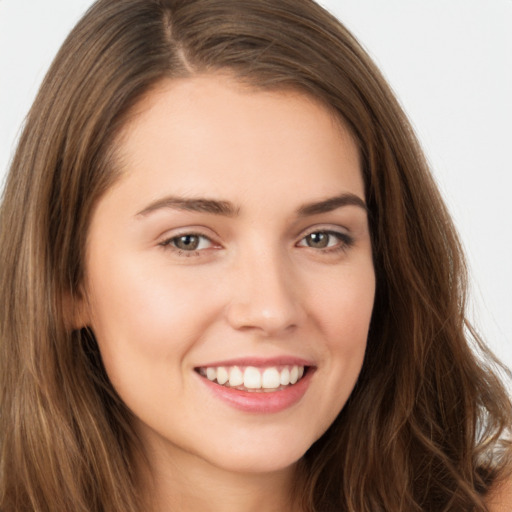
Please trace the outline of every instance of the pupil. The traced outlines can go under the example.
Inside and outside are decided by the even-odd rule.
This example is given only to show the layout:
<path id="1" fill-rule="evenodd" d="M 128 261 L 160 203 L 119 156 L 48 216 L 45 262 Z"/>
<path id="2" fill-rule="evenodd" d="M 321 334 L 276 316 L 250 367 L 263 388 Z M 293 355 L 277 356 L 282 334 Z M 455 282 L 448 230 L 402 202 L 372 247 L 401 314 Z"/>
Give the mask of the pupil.
<path id="1" fill-rule="evenodd" d="M 198 248 L 199 242 L 199 237 L 192 235 L 185 235 L 177 238 L 175 244 L 179 249 L 188 250 L 194 250 Z"/>
<path id="2" fill-rule="evenodd" d="M 328 236 L 327 234 L 322 232 L 317 232 L 319 233 L 313 233 L 308 236 L 309 240 L 309 244 L 311 247 L 322 248 L 326 247 L 328 244 Z"/>

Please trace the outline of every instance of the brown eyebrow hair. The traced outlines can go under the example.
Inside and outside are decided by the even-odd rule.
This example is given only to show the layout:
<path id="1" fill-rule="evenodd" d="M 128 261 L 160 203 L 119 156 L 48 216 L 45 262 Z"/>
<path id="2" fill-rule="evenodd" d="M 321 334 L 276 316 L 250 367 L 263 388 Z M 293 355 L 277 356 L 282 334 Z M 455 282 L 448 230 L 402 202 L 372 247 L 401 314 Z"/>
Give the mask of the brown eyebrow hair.
<path id="1" fill-rule="evenodd" d="M 343 194 L 317 202 L 308 203 L 300 207 L 297 212 L 300 217 L 315 215 L 332 211 L 338 208 L 346 206 L 356 206 L 361 208 L 368 213 L 368 209 L 363 199 L 352 193 L 343 193 Z"/>
<path id="2" fill-rule="evenodd" d="M 235 207 L 232 202 L 201 198 L 187 198 L 174 196 L 170 196 L 155 201 L 139 212 L 138 211 L 137 216 L 145 216 L 157 210 L 164 208 L 169 208 L 188 211 L 203 212 L 218 215 L 232 217 L 237 216 L 239 212 L 239 208 Z"/>
<path id="3" fill-rule="evenodd" d="M 241 209 L 229 201 L 201 198 L 188 198 L 176 196 L 169 196 L 153 202 L 135 215 L 138 216 L 145 216 L 157 210 L 164 208 L 169 208 L 188 211 L 201 212 L 230 217 L 236 217 L 239 213 Z M 351 193 L 343 193 L 343 194 L 320 201 L 308 203 L 298 208 L 297 213 L 299 217 L 305 217 L 329 212 L 341 207 L 348 206 L 358 206 L 367 212 L 367 207 L 364 201 L 358 195 Z"/>

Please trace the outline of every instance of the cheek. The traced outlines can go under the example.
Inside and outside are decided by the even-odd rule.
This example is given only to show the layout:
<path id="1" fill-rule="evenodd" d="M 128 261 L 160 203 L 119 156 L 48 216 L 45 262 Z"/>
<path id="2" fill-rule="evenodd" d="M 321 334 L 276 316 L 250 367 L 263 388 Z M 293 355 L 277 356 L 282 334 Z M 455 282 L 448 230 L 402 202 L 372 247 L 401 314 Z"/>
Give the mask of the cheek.
<path id="1" fill-rule="evenodd" d="M 322 373 L 325 379 L 325 390 L 330 390 L 330 393 L 325 392 L 317 398 L 318 404 L 325 412 L 322 428 L 326 429 L 342 409 L 354 387 L 362 367 L 366 348 L 369 325 L 372 314 L 375 290 L 375 280 L 373 265 L 369 264 L 340 269 L 340 274 L 324 282 L 323 292 L 318 294 L 313 301 L 315 309 L 313 316 L 317 319 L 317 325 L 324 339 Z"/>
<path id="2" fill-rule="evenodd" d="M 356 349 L 362 345 L 365 346 L 373 307 L 375 291 L 375 275 L 371 261 L 365 264 L 341 269 L 339 275 L 327 279 L 323 284 L 321 293 L 317 293 L 314 298 L 315 310 L 327 339 L 334 349 Z"/>
<path id="3" fill-rule="evenodd" d="M 205 323 L 215 309 L 215 299 L 211 293 L 205 292 L 205 288 L 200 279 L 189 279 L 186 273 L 172 273 L 167 269 L 153 265 L 143 264 L 136 258 L 124 258 L 114 255 L 102 259 L 99 265 L 97 257 L 90 266 L 88 294 L 90 307 L 91 326 L 96 336 L 106 367 L 114 367 L 116 360 L 127 361 L 133 359 L 134 363 L 147 361 L 147 372 L 152 364 L 161 364 L 179 359 L 199 335 Z"/>

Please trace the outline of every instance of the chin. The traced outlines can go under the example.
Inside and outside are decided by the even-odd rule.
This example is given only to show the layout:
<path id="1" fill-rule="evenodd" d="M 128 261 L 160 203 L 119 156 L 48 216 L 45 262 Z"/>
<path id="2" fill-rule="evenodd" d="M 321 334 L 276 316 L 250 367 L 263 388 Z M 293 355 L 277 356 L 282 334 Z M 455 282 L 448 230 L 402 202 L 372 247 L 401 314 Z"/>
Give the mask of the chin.
<path id="1" fill-rule="evenodd" d="M 266 453 L 250 454 L 246 453 L 242 454 L 231 454 L 223 459 L 217 467 L 231 473 L 240 474 L 267 474 L 283 472 L 293 469 L 305 452 L 301 451 L 300 453 Z"/>
<path id="2" fill-rule="evenodd" d="M 242 443 L 233 443 L 228 446 L 216 446 L 208 455 L 209 462 L 223 470 L 235 473 L 271 473 L 284 471 L 294 467 L 310 447 L 314 440 L 294 438 L 293 433 L 281 437 L 276 435 L 273 439 L 263 439 L 257 436 Z"/>

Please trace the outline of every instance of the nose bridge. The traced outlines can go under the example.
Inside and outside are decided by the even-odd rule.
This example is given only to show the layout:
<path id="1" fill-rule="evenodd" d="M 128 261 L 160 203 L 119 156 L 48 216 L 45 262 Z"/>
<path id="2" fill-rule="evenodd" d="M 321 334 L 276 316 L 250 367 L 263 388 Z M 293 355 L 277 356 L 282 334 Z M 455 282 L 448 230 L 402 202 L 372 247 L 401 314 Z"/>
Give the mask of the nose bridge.
<path id="1" fill-rule="evenodd" d="M 234 280 L 231 284 L 231 298 L 228 310 L 228 320 L 233 327 L 239 329 L 255 329 L 270 335 L 274 335 L 294 328 L 301 322 L 302 312 L 297 287 L 297 283 L 294 279 L 291 262 L 287 260 L 285 252 L 277 246 L 271 247 L 267 244 L 250 250 L 241 250 L 236 263 L 236 272 L 234 272 Z"/>

